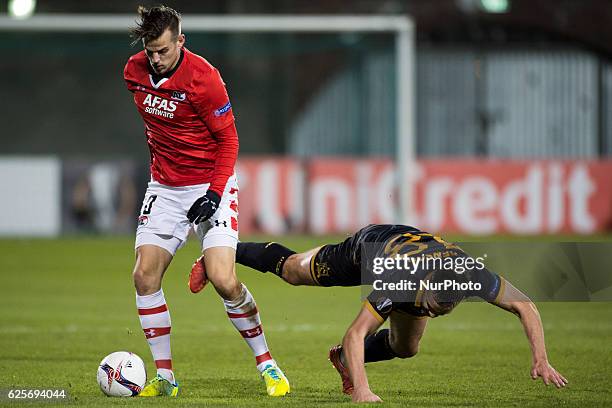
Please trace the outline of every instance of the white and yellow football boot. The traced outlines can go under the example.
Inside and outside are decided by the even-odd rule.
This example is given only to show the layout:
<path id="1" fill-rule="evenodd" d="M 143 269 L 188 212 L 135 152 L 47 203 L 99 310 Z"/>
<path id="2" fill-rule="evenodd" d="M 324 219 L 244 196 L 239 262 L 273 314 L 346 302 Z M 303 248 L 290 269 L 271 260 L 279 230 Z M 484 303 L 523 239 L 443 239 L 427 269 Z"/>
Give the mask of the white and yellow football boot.
<path id="1" fill-rule="evenodd" d="M 269 366 L 261 374 L 265 382 L 267 390 L 267 394 L 274 397 L 283 396 L 290 392 L 290 386 L 288 380 L 279 367 L 275 366 Z"/>
<path id="2" fill-rule="evenodd" d="M 140 397 L 146 397 L 167 396 L 176 397 L 179 391 L 179 387 L 178 382 L 172 383 L 158 374 L 152 379 L 149 382 L 138 395 Z"/>

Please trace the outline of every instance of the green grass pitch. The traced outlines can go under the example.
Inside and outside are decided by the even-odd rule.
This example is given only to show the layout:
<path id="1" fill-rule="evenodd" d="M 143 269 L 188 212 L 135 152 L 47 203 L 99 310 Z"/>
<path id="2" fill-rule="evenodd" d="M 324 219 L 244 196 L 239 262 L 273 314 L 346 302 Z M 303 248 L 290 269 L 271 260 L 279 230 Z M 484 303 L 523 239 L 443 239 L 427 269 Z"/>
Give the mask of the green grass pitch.
<path id="1" fill-rule="evenodd" d="M 114 399 L 103 396 L 94 377 L 100 359 L 112 351 L 127 350 L 138 353 L 146 362 L 150 377 L 155 371 L 135 310 L 131 271 L 134 259 L 132 238 L 93 238 L 48 240 L 0 240 L 0 390 L 16 388 L 68 388 L 70 399 L 60 403 L 40 403 L 41 406 L 63 405 L 82 406 L 291 406 L 295 407 L 348 405 L 349 398 L 340 393 L 340 379 L 327 360 L 327 348 L 338 343 L 361 305 L 359 288 L 333 288 L 291 287 L 270 274 L 265 275 L 240 267 L 237 272 L 257 299 L 270 349 L 290 380 L 293 393 L 282 399 L 268 398 L 249 349 L 227 319 L 221 302 L 211 286 L 195 296 L 187 288 L 188 271 L 199 250 L 193 241 L 178 253 L 164 280 L 164 289 L 172 317 L 172 344 L 174 365 L 181 388 L 179 399 Z M 530 379 L 530 352 L 518 318 L 484 303 L 465 303 L 448 316 L 431 320 L 417 357 L 367 365 L 371 389 L 384 400 L 384 406 L 440 407 L 483 406 L 603 407 L 612 405 L 612 303 L 540 303 L 550 362 L 571 381 L 566 389 L 559 390 Z M 289 237 L 280 240 L 300 251 L 330 240 L 321 238 Z M 33 405 L 2 399 L 0 405 L 17 407 Z"/>

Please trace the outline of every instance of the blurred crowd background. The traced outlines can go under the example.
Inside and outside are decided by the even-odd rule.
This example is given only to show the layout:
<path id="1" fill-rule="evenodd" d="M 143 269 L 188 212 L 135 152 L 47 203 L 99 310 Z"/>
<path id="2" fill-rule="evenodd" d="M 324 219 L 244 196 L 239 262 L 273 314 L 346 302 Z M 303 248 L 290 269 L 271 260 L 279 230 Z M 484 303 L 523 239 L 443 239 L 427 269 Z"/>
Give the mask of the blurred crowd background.
<path id="1" fill-rule="evenodd" d="M 416 163 L 410 167 L 411 197 L 415 210 L 409 222 L 431 230 L 467 234 L 590 234 L 608 231 L 612 226 L 612 59 L 612 4 L 606 0 L 349 0 L 303 1 L 214 0 L 208 1 L 166 1 L 184 15 L 330 14 L 335 15 L 408 15 L 415 24 L 414 94 Z M 242 233 L 334 233 L 351 231 L 370 222 L 398 222 L 398 189 L 406 188 L 395 175 L 398 145 L 396 123 L 396 54 L 394 33 L 186 33 L 188 49 L 204 56 L 221 71 L 232 100 L 240 138 L 240 227 Z M 148 157 L 142 123 L 122 79 L 123 65 L 140 47 L 131 47 L 128 32 L 101 32 L 21 31 L 0 26 L 1 77 L 0 142 L 0 235 L 56 235 L 64 233 L 130 233 L 134 230 L 148 176 Z M 18 0 L 2 1 L 0 11 L 4 19 L 53 18 L 53 13 L 135 15 L 138 4 L 157 4 L 145 1 L 25 1 L 34 7 L 23 15 L 10 17 Z"/>

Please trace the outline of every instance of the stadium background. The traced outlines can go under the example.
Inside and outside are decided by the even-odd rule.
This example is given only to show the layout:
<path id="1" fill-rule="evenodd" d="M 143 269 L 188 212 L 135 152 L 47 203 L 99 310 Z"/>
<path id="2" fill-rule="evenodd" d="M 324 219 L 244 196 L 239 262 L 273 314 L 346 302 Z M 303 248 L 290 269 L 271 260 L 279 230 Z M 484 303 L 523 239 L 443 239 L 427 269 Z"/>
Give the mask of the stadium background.
<path id="1" fill-rule="evenodd" d="M 411 224 L 457 239 L 608 241 L 612 218 L 612 120 L 612 8 L 604 0 L 506 0 L 268 1 L 166 1 L 185 15 L 327 14 L 409 15 L 415 23 L 414 124 L 417 162 L 410 168 L 414 191 Z M 0 381 L 0 387 L 69 386 L 82 403 L 99 404 L 92 375 L 84 382 L 79 372 L 91 372 L 103 354 L 125 347 L 149 358 L 131 302 L 132 235 L 148 175 L 148 157 L 141 123 L 121 77 L 126 58 L 135 52 L 126 33 L 21 31 L 0 29 L 2 108 L 0 138 L 0 269 L 5 293 L 0 302 L 0 366 L 15 373 Z M 304 249 L 334 240 L 370 222 L 395 222 L 404 217 L 398 207 L 395 165 L 397 147 L 395 54 L 393 34 L 340 33 L 187 33 L 187 47 L 209 59 L 222 72 L 234 107 L 240 139 L 240 228 L 243 239 L 273 239 Z M 518 322 L 480 305 L 468 304 L 447 320 L 433 323 L 424 341 L 423 357 L 387 364 L 393 370 L 406 370 L 408 376 L 427 370 L 422 382 L 407 385 L 380 366 L 369 368 L 374 391 L 391 402 L 425 405 L 549 405 L 555 403 L 601 406 L 610 403 L 611 324 L 609 303 L 542 303 L 552 362 L 573 381 L 574 390 L 556 394 L 513 378 L 527 378 L 528 354 Z M 326 347 L 338 341 L 360 304 L 357 291 L 291 288 L 242 268 L 238 272 L 257 296 L 272 346 L 286 363 L 288 375 L 296 384 L 292 401 L 297 405 L 344 401 L 324 360 Z M 259 389 L 249 366 L 246 353 L 224 318 L 215 296 L 187 296 L 184 279 L 198 248 L 192 243 L 178 255 L 164 283 L 173 312 L 175 359 L 183 362 L 187 401 L 235 405 L 266 402 L 243 388 Z M 38 1 L 34 14 L 134 14 L 139 1 L 88 1 Z M 499 366 L 501 388 L 494 392 L 487 389 L 489 362 Z M 441 391 L 432 385 L 451 361 L 460 375 L 448 377 Z M 482 381 L 466 388 L 461 375 Z M 0 13 L 8 13 L 9 2 L 1 1 Z M 238 349 L 245 352 L 238 361 L 231 360 Z M 463 357 L 452 353 L 450 347 L 462 350 Z M 208 349 L 198 350 L 204 337 Z M 224 381 L 215 379 L 221 367 Z"/>

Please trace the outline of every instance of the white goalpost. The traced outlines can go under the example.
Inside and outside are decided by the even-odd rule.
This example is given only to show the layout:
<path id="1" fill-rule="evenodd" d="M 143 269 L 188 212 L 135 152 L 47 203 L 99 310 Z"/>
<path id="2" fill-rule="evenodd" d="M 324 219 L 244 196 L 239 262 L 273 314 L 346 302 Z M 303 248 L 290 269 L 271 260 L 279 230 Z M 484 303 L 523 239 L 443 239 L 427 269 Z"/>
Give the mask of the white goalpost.
<path id="1" fill-rule="evenodd" d="M 182 22 L 183 29 L 187 32 L 224 32 L 228 33 L 251 32 L 255 33 L 260 32 L 331 33 L 338 32 L 393 33 L 395 40 L 396 110 L 396 152 L 395 157 L 397 177 L 398 207 L 395 221 L 405 224 L 412 224 L 415 218 L 414 199 L 414 179 L 416 154 L 415 71 L 415 27 L 411 17 L 404 15 L 387 16 L 383 15 L 266 15 L 192 15 L 183 17 Z M 93 14 L 39 14 L 22 20 L 0 15 L 0 31 L 29 32 L 126 32 L 129 27 L 134 25 L 135 16 L 122 14 L 109 15 Z"/>

